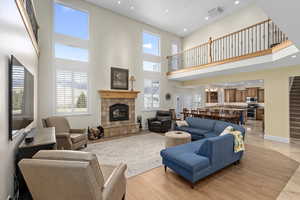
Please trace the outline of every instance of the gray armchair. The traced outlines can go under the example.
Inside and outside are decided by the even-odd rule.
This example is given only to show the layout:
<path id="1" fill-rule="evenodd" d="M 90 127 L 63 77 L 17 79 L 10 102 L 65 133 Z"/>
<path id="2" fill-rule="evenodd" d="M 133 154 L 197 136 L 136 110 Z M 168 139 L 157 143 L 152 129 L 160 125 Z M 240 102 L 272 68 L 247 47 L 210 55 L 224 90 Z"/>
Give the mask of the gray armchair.
<path id="1" fill-rule="evenodd" d="M 57 144 L 57 148 L 59 149 L 70 150 L 74 150 L 78 149 L 83 146 L 87 147 L 87 143 L 88 139 L 87 136 L 86 129 L 71 129 L 69 123 L 65 117 L 48 117 L 50 118 L 42 119 L 43 127 L 46 128 L 51 127 L 55 127 Z"/>
<path id="2" fill-rule="evenodd" d="M 31 159 L 23 159 L 18 164 L 21 170 L 23 176 L 32 195 L 33 199 L 38 200 L 109 200 L 125 200 L 126 184 L 125 172 L 127 167 L 124 163 L 117 166 L 99 164 L 96 155 L 91 153 L 77 151 L 55 150 L 41 150 Z"/>

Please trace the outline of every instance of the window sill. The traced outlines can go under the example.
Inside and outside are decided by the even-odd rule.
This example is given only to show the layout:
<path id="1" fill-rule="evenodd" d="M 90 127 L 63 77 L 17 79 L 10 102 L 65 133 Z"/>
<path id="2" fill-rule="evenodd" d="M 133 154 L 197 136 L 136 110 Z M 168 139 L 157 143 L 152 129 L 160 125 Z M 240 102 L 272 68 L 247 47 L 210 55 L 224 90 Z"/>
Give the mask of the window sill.
<path id="1" fill-rule="evenodd" d="M 70 117 L 85 116 L 92 116 L 92 114 L 90 113 L 69 113 L 71 114 L 65 113 L 66 114 L 62 113 L 56 113 L 55 116 Z"/>
<path id="2" fill-rule="evenodd" d="M 145 109 L 141 111 L 144 112 L 155 112 L 161 109 Z"/>

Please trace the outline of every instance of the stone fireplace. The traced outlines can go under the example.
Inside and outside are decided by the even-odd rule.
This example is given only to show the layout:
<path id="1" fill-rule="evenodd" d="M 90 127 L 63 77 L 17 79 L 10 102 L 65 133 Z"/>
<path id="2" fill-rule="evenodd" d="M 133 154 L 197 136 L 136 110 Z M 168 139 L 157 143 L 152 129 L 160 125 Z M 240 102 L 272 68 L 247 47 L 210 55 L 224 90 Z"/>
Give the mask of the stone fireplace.
<path id="1" fill-rule="evenodd" d="M 136 122 L 135 109 L 135 100 L 139 92 L 137 91 L 128 91 L 106 90 L 99 91 L 101 102 L 101 124 L 104 129 L 104 137 L 110 137 L 131 134 L 139 132 L 139 126 Z"/>

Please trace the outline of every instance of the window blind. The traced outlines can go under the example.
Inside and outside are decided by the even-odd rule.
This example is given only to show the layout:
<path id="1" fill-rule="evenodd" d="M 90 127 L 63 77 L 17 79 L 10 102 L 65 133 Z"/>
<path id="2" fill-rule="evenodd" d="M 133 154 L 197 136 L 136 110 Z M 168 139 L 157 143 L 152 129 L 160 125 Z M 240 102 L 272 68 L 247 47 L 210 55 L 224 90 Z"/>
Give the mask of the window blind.
<path id="1" fill-rule="evenodd" d="M 88 86 L 87 82 L 88 76 L 87 72 L 77 72 L 62 70 L 57 70 L 56 77 L 56 111 L 59 113 L 81 113 L 86 112 L 88 111 L 87 107 L 88 97 Z"/>

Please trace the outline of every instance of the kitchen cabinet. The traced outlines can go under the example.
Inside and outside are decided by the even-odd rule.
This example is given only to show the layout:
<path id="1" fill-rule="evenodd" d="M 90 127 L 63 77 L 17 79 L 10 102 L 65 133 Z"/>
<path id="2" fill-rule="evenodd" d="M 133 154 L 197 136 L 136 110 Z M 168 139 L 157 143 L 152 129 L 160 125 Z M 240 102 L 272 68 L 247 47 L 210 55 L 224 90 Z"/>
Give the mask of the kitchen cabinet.
<path id="1" fill-rule="evenodd" d="M 206 103 L 218 103 L 218 92 L 206 92 Z"/>
<path id="2" fill-rule="evenodd" d="M 236 102 L 236 89 L 224 89 L 224 95 L 225 99 L 224 99 L 226 103 Z"/>
<path id="3" fill-rule="evenodd" d="M 258 89 L 260 88 L 255 87 L 253 88 L 249 88 L 245 89 L 247 90 L 247 97 L 259 98 L 258 97 Z"/>
<path id="4" fill-rule="evenodd" d="M 260 103 L 264 103 L 264 89 L 261 89 L 261 87 L 258 91 L 258 102 Z"/>
<path id="5" fill-rule="evenodd" d="M 263 107 L 260 107 L 256 108 L 256 120 L 264 120 L 264 108 Z"/>
<path id="6" fill-rule="evenodd" d="M 236 90 L 236 95 L 235 102 L 246 102 L 246 90 Z"/>

